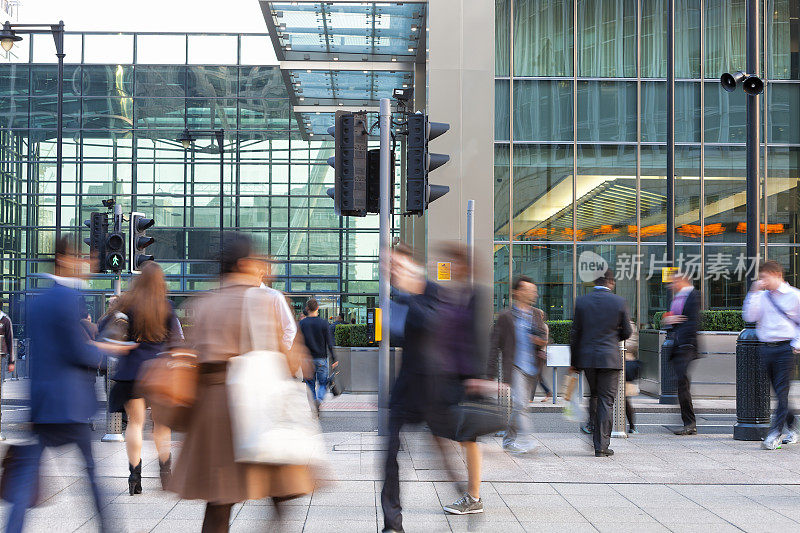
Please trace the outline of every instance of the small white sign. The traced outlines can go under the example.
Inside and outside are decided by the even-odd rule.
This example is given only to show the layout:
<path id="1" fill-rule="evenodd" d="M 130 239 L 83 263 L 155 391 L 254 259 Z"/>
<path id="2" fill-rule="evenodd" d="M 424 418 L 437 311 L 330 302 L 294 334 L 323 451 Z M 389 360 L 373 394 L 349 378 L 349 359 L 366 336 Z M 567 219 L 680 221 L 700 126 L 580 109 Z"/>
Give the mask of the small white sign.
<path id="1" fill-rule="evenodd" d="M 547 345 L 547 367 L 567 367 L 571 366 L 570 349 L 570 345 Z"/>

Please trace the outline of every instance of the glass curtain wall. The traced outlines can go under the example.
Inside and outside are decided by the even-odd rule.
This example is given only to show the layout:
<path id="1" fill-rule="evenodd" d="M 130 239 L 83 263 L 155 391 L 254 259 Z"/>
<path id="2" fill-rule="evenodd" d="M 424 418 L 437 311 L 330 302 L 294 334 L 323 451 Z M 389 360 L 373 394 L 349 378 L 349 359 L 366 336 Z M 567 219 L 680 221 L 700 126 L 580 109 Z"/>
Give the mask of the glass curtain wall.
<path id="1" fill-rule="evenodd" d="M 626 297 L 639 324 L 651 323 L 654 312 L 665 310 L 669 295 L 660 280 L 666 252 L 667 68 L 667 0 L 496 0 L 495 282 L 496 310 L 508 304 L 508 281 L 518 274 L 530 275 L 540 285 L 541 305 L 551 319 L 571 318 L 573 299 L 590 285 L 582 276 L 581 259 L 599 255 L 619 274 L 618 292 Z M 675 189 L 676 265 L 695 275 L 707 309 L 741 307 L 746 285 L 737 279 L 748 266 L 743 256 L 745 237 L 745 97 L 742 91 L 727 93 L 719 87 L 719 75 L 745 68 L 745 0 L 675 0 Z M 794 281 L 798 275 L 798 180 L 800 176 L 800 4 L 792 0 L 762 0 L 763 73 L 767 88 L 762 98 L 764 130 L 761 170 L 764 181 L 761 235 L 765 256 L 781 261 Z"/>
<path id="2" fill-rule="evenodd" d="M 141 211 L 157 221 L 149 232 L 157 240 L 148 250 L 166 271 L 170 292 L 177 301 L 194 291 L 214 287 L 217 274 L 221 200 L 224 229 L 248 232 L 276 261 L 274 286 L 302 300 L 313 295 L 325 301 L 330 313 L 341 308 L 352 316 L 362 315 L 377 295 L 378 221 L 337 217 L 325 190 L 333 185 L 333 170 L 325 162 L 333 153 L 332 141 L 312 140 L 298 127 L 279 67 L 264 65 L 272 45 L 267 35 L 115 34 L 67 34 L 65 41 L 63 168 L 62 195 L 56 198 L 56 130 L 57 74 L 52 37 L 25 39 L 3 58 L 0 68 L 0 255 L 3 307 L 17 323 L 22 322 L 25 294 L 42 285 L 41 273 L 52 270 L 56 209 L 61 209 L 63 231 L 89 236 L 83 224 L 92 211 L 103 211 L 101 200 L 113 197 L 125 212 Z M 215 140 L 200 136 L 189 151 L 175 140 L 184 129 L 224 129 L 223 187 L 220 191 L 220 159 Z M 90 310 L 96 318 L 112 288 L 111 275 L 99 275 L 90 281 Z"/>

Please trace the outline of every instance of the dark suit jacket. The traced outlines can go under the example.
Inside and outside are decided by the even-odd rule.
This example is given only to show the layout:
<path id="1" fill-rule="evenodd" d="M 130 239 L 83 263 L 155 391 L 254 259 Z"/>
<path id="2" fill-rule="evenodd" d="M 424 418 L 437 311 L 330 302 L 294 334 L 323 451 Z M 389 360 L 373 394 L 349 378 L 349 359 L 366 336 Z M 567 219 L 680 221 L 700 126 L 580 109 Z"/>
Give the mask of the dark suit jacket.
<path id="1" fill-rule="evenodd" d="M 80 321 L 81 317 L 79 301 L 80 295 L 78 290 L 59 284 L 28 300 L 27 317 L 27 326 L 30 338 L 30 379 L 31 423 L 86 423 L 98 408 L 93 379 L 86 370 L 90 368 L 97 369 L 105 365 L 103 354 L 93 346 L 86 342 Z"/>
<path id="2" fill-rule="evenodd" d="M 683 309 L 681 314 L 686 316 L 686 321 L 669 327 L 669 335 L 674 343 L 674 347 L 673 352 L 683 346 L 683 349 L 690 349 L 687 345 L 691 346 L 696 354 L 697 342 L 697 333 L 699 325 L 700 295 L 698 290 L 692 289 L 684 302 Z"/>
<path id="3" fill-rule="evenodd" d="M 500 361 L 502 356 L 503 380 L 506 384 L 510 384 L 512 373 L 510 369 L 514 366 L 516 351 L 516 334 L 515 321 L 512 309 L 507 309 L 500 313 L 492 330 L 491 341 L 487 372 L 490 379 L 496 379 L 500 372 Z M 546 324 L 544 320 L 544 312 L 534 307 L 533 314 L 534 327 L 541 331 L 546 331 Z M 537 346 L 537 351 L 542 349 Z"/>
<path id="4" fill-rule="evenodd" d="M 570 336 L 571 358 L 571 365 L 578 369 L 594 368 L 607 369 L 621 369 L 623 364 L 618 343 L 630 337 L 632 330 L 626 300 L 608 290 L 595 288 L 589 293 L 577 298 Z"/>

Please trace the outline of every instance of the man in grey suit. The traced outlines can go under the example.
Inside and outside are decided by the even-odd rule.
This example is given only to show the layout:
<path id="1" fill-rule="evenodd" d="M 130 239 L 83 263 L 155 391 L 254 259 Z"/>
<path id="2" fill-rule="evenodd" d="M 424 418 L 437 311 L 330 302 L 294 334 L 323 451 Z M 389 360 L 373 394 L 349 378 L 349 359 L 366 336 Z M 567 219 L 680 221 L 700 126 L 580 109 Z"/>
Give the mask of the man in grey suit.
<path id="1" fill-rule="evenodd" d="M 614 272 L 609 269 L 595 281 L 594 290 L 576 299 L 570 339 L 571 351 L 571 365 L 575 370 L 584 370 L 590 389 L 591 396 L 590 407 L 590 418 L 593 429 L 593 441 L 596 457 L 607 457 L 613 455 L 613 450 L 609 449 L 612 421 L 613 406 L 617 392 L 619 381 L 619 375 L 623 362 L 619 343 L 630 337 L 632 330 L 626 302 L 623 298 L 613 293 L 615 286 Z"/>

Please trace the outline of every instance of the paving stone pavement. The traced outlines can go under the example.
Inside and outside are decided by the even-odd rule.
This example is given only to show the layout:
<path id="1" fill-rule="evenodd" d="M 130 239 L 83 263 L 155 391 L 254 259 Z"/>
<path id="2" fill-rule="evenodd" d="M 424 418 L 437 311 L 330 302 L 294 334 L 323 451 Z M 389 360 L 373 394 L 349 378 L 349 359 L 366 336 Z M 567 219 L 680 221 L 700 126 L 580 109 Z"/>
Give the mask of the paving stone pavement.
<path id="1" fill-rule="evenodd" d="M 448 458 L 459 479 L 451 481 L 438 449 L 426 433 L 416 432 L 403 435 L 403 448 L 399 456 L 405 529 L 410 532 L 483 531 L 503 532 L 660 531 L 692 532 L 761 531 L 797 531 L 800 527 L 800 444 L 772 452 L 760 450 L 759 443 L 733 441 L 729 435 L 704 435 L 680 437 L 664 434 L 641 435 L 611 441 L 617 454 L 610 458 L 594 458 L 588 437 L 576 432 L 539 434 L 537 451 L 518 458 L 504 454 L 496 437 L 483 439 L 484 461 L 482 495 L 486 511 L 483 515 L 451 516 L 444 514 L 441 507 L 459 497 L 457 484 L 465 479 L 463 459 L 456 444 L 448 444 Z M 272 505 L 264 501 L 251 501 L 235 506 L 230 531 L 376 532 L 382 525 L 380 506 L 382 439 L 374 433 L 326 433 L 331 461 L 313 495 L 289 502 L 280 522 L 275 522 Z M 151 441 L 145 442 L 143 494 L 131 497 L 126 493 L 127 461 L 122 443 L 95 443 L 95 448 L 106 510 L 114 528 L 121 531 L 200 532 L 204 503 L 183 500 L 160 490 L 157 461 Z M 62 448 L 45 456 L 43 475 L 44 504 L 28 513 L 27 532 L 98 531 L 98 524 L 85 481 L 81 477 L 83 466 L 76 449 Z M 0 520 L 5 520 L 8 507 L 0 507 Z"/>

